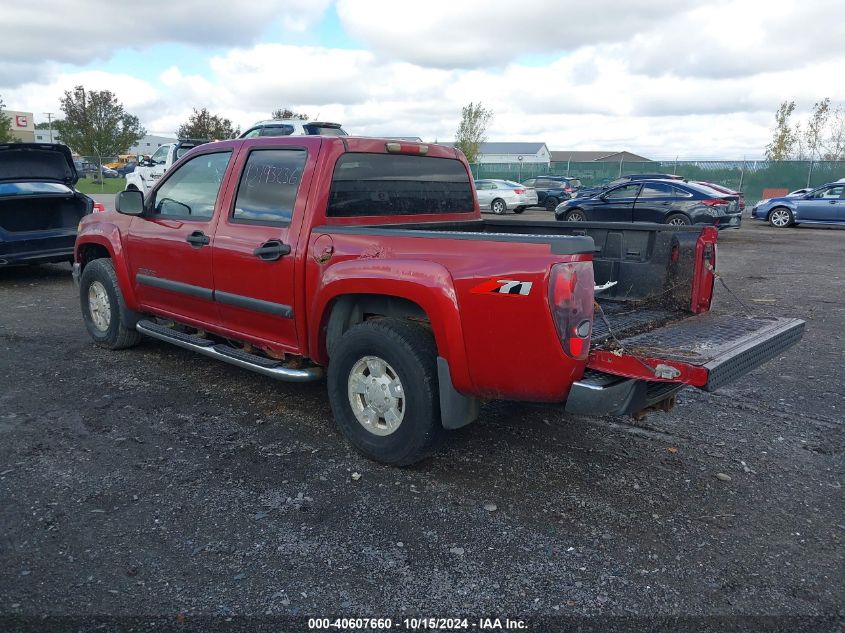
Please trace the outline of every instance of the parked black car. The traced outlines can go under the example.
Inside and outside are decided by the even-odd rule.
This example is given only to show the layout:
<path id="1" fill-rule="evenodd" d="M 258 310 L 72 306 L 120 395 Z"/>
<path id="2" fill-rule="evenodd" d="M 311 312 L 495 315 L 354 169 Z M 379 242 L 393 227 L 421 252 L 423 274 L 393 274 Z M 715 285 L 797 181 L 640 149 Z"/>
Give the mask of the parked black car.
<path id="1" fill-rule="evenodd" d="M 741 212 L 739 208 L 739 196 L 722 193 L 707 187 L 686 182 L 661 180 L 631 181 L 618 185 L 590 198 L 573 198 L 559 205 L 555 211 L 556 219 L 562 221 L 648 222 L 675 225 L 708 224 L 723 228 L 739 228 L 741 221 Z"/>
<path id="2" fill-rule="evenodd" d="M 83 216 L 93 212 L 93 200 L 74 189 L 79 177 L 68 146 L 56 144 L 18 143 L 0 145 L 0 265 L 72 261 L 78 223 Z"/>
<path id="3" fill-rule="evenodd" d="M 544 206 L 549 211 L 553 211 L 561 201 L 567 200 L 573 196 L 575 191 L 581 187 L 581 181 L 576 178 L 564 176 L 541 176 L 523 181 L 524 186 L 533 188 L 537 191 L 538 199 L 538 206 Z"/>
<path id="4" fill-rule="evenodd" d="M 672 174 L 661 174 L 656 173 L 652 174 L 632 174 L 621 176 L 605 184 L 594 187 L 579 189 L 573 197 L 591 197 L 618 185 L 630 182 L 649 180 L 662 180 L 687 181 L 684 177 Z"/>

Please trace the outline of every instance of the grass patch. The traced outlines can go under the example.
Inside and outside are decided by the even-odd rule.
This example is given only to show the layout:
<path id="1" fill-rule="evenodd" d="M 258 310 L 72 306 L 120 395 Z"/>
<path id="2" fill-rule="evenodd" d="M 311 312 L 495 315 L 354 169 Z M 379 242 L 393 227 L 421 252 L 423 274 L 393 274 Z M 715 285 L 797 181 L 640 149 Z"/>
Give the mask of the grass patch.
<path id="1" fill-rule="evenodd" d="M 75 187 L 81 192 L 87 194 L 114 194 L 122 191 L 125 187 L 125 178 L 112 178 L 104 179 L 103 184 L 95 183 L 91 180 L 87 178 L 81 178 Z"/>

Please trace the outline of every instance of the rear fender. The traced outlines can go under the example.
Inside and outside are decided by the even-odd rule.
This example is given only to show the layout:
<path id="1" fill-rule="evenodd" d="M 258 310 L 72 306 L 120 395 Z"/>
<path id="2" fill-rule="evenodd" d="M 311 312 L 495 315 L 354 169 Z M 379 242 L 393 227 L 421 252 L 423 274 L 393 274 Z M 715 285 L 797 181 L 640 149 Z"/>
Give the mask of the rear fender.
<path id="1" fill-rule="evenodd" d="M 398 297 L 417 304 L 426 314 L 431 325 L 439 355 L 447 360 L 453 384 L 461 392 L 473 389 L 468 369 L 457 297 L 451 276 L 444 267 L 436 263 L 416 260 L 403 260 L 357 259 L 340 262 L 323 271 L 311 304 L 311 314 L 319 317 L 309 329 L 308 340 L 312 358 L 322 365 L 328 363 L 325 339 L 328 321 L 334 301 L 344 296 L 360 294 Z"/>
<path id="2" fill-rule="evenodd" d="M 95 245 L 106 249 L 112 262 L 125 303 L 130 310 L 138 311 L 139 307 L 131 280 L 120 236 L 120 230 L 116 225 L 108 223 L 100 223 L 85 227 L 76 240 L 74 261 L 80 264 L 80 272 L 90 260 L 84 261 L 83 253 L 86 246 Z"/>

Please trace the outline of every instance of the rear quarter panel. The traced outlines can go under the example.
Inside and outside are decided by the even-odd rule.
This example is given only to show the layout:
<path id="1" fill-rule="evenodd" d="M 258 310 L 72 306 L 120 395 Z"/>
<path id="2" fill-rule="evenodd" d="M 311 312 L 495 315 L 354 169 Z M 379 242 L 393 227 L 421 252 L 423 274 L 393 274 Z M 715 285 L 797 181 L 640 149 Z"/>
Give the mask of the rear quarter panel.
<path id="1" fill-rule="evenodd" d="M 559 401 L 564 399 L 573 381 L 582 376 L 586 361 L 575 361 L 564 355 L 552 318 L 547 297 L 548 278 L 552 263 L 589 259 L 591 255 L 551 255 L 549 245 L 431 237 L 394 237 L 313 233 L 309 241 L 306 282 L 312 321 L 310 346 L 319 361 L 326 362 L 325 351 L 319 344 L 332 300 L 347 293 L 370 293 L 403 297 L 422 306 L 430 319 L 439 354 L 448 360 L 455 387 L 463 393 L 492 398 L 539 401 Z M 531 286 L 525 294 L 504 294 L 493 291 L 507 281 L 518 281 Z M 334 251 L 330 259 L 322 264 L 317 260 L 330 237 Z"/>

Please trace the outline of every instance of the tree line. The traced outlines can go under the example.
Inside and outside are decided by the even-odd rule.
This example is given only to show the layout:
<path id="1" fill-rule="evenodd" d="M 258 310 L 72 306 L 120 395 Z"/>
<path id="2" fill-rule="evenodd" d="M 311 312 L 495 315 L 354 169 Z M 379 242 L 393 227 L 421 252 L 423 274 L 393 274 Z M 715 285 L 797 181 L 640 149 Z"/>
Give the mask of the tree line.
<path id="1" fill-rule="evenodd" d="M 137 116 L 127 112 L 114 93 L 108 90 L 89 90 L 80 85 L 69 91 L 65 91 L 59 103 L 64 117 L 54 120 L 51 125 L 56 130 L 58 139 L 81 155 L 94 157 L 99 166 L 106 157 L 124 153 L 147 133 Z M 203 108 L 193 108 L 192 115 L 178 128 L 177 137 L 182 138 L 221 140 L 236 138 L 242 131 L 228 119 Z M 0 95 L 0 143 L 16 142 L 11 129 L 11 119 L 4 113 L 4 101 Z M 274 110 L 271 114 L 272 119 L 293 119 L 308 120 L 308 116 L 285 107 Z M 38 123 L 36 129 L 46 129 L 50 124 Z"/>
<path id="2" fill-rule="evenodd" d="M 807 118 L 793 122 L 793 117 L 796 111 L 796 104 L 794 100 L 783 101 L 775 114 L 775 125 L 771 142 L 766 147 L 766 159 L 775 161 L 788 160 L 845 160 L 845 104 L 832 105 L 830 98 L 825 98 L 814 104 Z"/>

